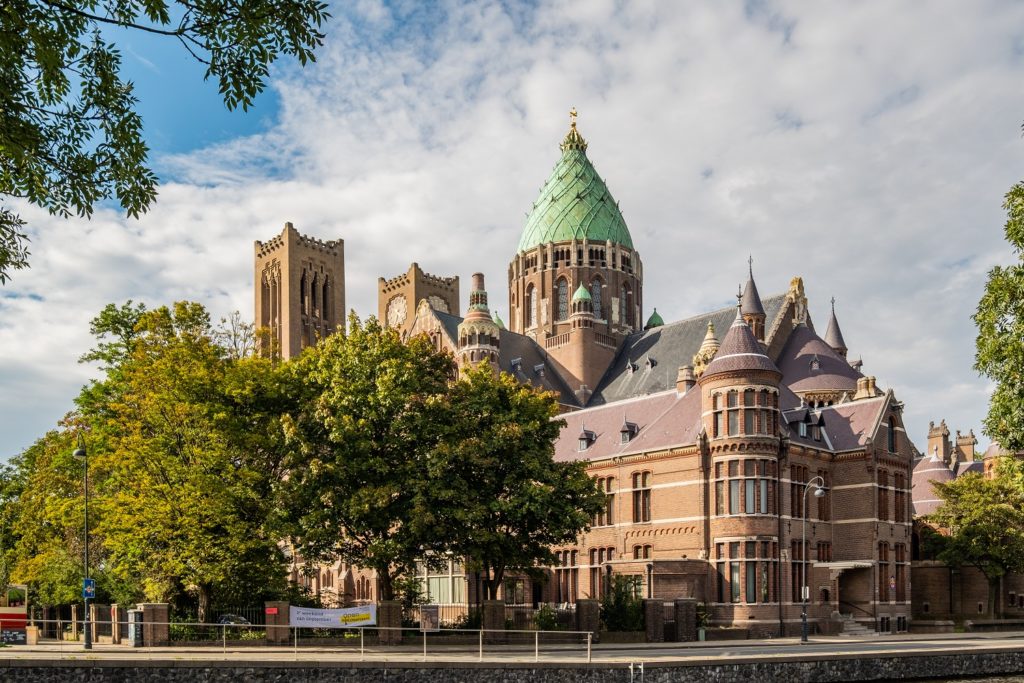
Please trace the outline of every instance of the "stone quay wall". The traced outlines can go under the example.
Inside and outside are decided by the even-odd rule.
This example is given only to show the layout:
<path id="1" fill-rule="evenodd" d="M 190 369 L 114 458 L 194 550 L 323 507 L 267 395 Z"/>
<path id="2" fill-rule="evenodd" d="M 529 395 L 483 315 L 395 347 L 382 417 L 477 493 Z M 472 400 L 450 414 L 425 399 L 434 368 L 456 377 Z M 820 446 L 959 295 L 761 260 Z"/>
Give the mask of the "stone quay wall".
<path id="1" fill-rule="evenodd" d="M 629 679 L 629 665 L 607 663 L 542 665 L 518 663 L 426 663 L 420 664 L 266 662 L 255 663 L 184 661 L 70 661 L 0 660 L 0 681 L 17 681 L 33 683 L 92 683 L 122 681 L 154 683 L 225 683 L 233 681 L 308 683 L 436 683 L 450 681 L 461 683 L 559 683 L 578 680 L 588 683 L 620 683 Z M 748 659 L 719 664 L 687 663 L 646 663 L 644 683 L 695 682 L 733 683 L 770 680 L 827 682 L 852 681 L 884 681 L 988 675 L 1004 675 L 1024 672 L 1024 651 L 1000 651 L 980 653 L 879 657 L 867 655 L 848 655 L 822 660 L 791 658 L 781 661 Z"/>

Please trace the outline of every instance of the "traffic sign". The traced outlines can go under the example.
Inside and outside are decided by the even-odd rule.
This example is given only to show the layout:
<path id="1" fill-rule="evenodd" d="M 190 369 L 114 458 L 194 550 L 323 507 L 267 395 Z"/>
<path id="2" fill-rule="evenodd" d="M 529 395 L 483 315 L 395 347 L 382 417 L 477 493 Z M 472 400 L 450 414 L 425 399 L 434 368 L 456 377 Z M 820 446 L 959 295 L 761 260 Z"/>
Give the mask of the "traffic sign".
<path id="1" fill-rule="evenodd" d="M 89 578 L 84 578 L 82 584 L 82 597 L 85 599 L 91 599 L 95 598 L 96 590 L 96 586 L 95 579 Z"/>

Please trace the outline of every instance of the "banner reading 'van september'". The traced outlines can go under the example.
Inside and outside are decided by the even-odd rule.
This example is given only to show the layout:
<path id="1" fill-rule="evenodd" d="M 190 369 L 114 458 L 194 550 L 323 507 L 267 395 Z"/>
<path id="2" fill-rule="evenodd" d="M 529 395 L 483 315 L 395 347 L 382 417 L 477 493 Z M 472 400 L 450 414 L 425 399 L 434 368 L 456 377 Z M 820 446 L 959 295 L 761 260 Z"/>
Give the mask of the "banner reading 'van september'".
<path id="1" fill-rule="evenodd" d="M 293 627 L 322 628 L 350 628 L 376 625 L 376 604 L 368 604 L 368 605 L 350 608 L 334 609 L 316 609 L 291 606 L 289 612 L 289 625 Z"/>

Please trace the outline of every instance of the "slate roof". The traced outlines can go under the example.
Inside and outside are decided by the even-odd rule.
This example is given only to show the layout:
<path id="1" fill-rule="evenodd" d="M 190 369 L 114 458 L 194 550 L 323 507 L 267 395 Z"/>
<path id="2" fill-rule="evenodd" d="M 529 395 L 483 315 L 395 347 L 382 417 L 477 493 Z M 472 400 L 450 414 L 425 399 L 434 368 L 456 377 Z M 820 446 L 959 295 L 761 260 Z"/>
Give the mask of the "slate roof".
<path id="1" fill-rule="evenodd" d="M 878 424 L 880 415 L 888 406 L 888 394 L 877 397 L 824 407 L 819 409 L 824 429 L 833 450 L 838 451 L 854 450 L 865 446 L 869 438 L 874 438 L 874 431 Z"/>
<path id="2" fill-rule="evenodd" d="M 744 314 L 757 314 L 766 315 L 755 283 L 751 272 L 748 281 L 742 293 L 741 304 L 741 309 Z"/>
<path id="3" fill-rule="evenodd" d="M 735 318 L 714 358 L 704 371 L 704 376 L 708 376 L 726 372 L 742 370 L 780 372 L 776 366 L 766 354 L 763 347 L 757 340 L 737 308 Z"/>
<path id="4" fill-rule="evenodd" d="M 708 322 L 712 322 L 717 330 L 727 330 L 734 320 L 736 307 L 731 306 L 684 320 L 633 333 L 627 337 L 613 363 L 598 386 L 589 405 L 600 405 L 675 388 L 679 367 L 691 364 L 705 337 Z M 785 304 L 785 294 L 780 294 L 763 300 L 768 322 L 774 319 Z M 656 364 L 652 367 L 645 363 L 647 358 L 653 358 Z M 630 365 L 636 366 L 636 370 L 630 371 Z"/>
<path id="5" fill-rule="evenodd" d="M 835 349 L 848 350 L 837 320 L 833 304 L 832 310 L 824 340 L 831 348 Z"/>
<path id="6" fill-rule="evenodd" d="M 798 325 L 790 335 L 778 359 L 778 366 L 783 374 L 783 382 L 795 392 L 826 390 L 855 391 L 857 381 L 862 375 L 840 356 L 823 340 L 806 325 Z M 818 370 L 813 369 L 813 362 L 816 358 L 818 362 Z"/>
<path id="7" fill-rule="evenodd" d="M 914 464 L 912 476 L 912 504 L 914 516 L 931 514 L 938 508 L 941 501 L 934 491 L 933 482 L 940 482 L 944 483 L 954 479 L 955 475 L 943 461 L 933 456 L 926 456 L 921 458 Z"/>
<path id="8" fill-rule="evenodd" d="M 556 370 L 547 364 L 546 354 L 532 338 L 512 332 L 500 326 L 499 347 L 499 369 L 514 375 L 521 382 L 530 384 L 535 387 L 558 393 L 560 403 L 572 406 L 578 406 L 578 401 Z M 440 322 L 453 342 L 458 343 L 458 326 L 463 321 L 462 317 L 432 309 L 434 314 Z M 519 361 L 513 366 L 513 360 Z"/>
<path id="9" fill-rule="evenodd" d="M 700 392 L 694 389 L 682 395 L 672 390 L 606 405 L 589 408 L 560 416 L 567 422 L 556 443 L 555 461 L 600 460 L 622 455 L 647 452 L 696 442 L 701 427 Z M 621 428 L 625 421 L 633 423 L 639 428 L 635 436 L 625 444 L 621 443 Z M 579 451 L 579 436 L 584 428 L 597 436 L 585 451 Z"/>

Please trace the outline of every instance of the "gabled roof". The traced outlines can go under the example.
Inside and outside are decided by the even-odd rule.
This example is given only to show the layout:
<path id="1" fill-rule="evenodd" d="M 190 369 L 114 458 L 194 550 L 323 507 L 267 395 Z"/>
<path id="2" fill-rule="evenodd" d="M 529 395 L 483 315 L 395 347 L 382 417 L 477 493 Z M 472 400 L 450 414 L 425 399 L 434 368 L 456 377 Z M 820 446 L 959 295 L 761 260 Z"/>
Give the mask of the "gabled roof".
<path id="1" fill-rule="evenodd" d="M 854 450 L 865 447 L 869 439 L 874 440 L 881 416 L 888 407 L 890 399 L 890 393 L 877 397 L 819 408 L 819 413 L 833 450 L 838 451 Z"/>
<path id="2" fill-rule="evenodd" d="M 691 364 L 706 335 L 708 322 L 712 322 L 717 330 L 727 330 L 734 319 L 736 307 L 732 306 L 632 334 L 625 340 L 615 360 L 602 379 L 588 405 L 600 405 L 675 388 L 678 369 L 682 366 Z M 785 304 L 785 295 L 776 295 L 763 300 L 769 320 L 774 319 Z M 649 356 L 657 362 L 653 367 L 644 363 Z"/>

